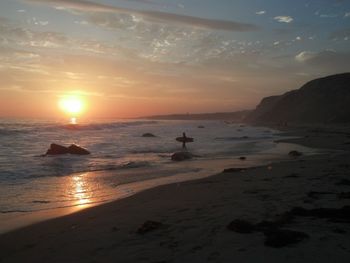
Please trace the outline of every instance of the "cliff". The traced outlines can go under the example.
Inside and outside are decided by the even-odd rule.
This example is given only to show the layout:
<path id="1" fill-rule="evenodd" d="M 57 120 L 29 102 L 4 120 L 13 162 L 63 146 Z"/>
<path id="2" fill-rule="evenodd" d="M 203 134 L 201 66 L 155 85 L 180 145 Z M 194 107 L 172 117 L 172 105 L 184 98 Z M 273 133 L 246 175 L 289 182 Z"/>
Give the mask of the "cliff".
<path id="1" fill-rule="evenodd" d="M 248 121 L 258 123 L 284 123 L 288 122 L 295 123 L 343 123 L 350 122 L 350 73 L 343 73 L 313 80 L 303 85 L 300 89 L 291 91 L 279 96 L 266 97 L 260 102 L 256 108 L 247 118 Z"/>

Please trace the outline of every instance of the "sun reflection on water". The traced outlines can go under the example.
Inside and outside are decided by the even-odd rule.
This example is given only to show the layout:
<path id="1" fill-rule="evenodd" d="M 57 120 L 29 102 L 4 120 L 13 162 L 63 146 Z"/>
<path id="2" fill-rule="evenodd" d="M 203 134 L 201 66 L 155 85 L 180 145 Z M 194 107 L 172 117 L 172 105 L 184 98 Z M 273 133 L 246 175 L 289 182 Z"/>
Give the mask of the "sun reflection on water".
<path id="1" fill-rule="evenodd" d="M 71 117 L 70 120 L 70 124 L 74 124 L 73 125 L 77 124 L 77 120 L 76 117 Z"/>
<path id="2" fill-rule="evenodd" d="M 85 206 L 91 202 L 91 198 L 89 188 L 89 186 L 86 180 L 85 179 L 86 174 L 87 173 L 83 174 L 76 175 L 72 177 L 73 189 L 72 195 L 74 196 L 75 204 L 76 205 L 81 206 Z"/>

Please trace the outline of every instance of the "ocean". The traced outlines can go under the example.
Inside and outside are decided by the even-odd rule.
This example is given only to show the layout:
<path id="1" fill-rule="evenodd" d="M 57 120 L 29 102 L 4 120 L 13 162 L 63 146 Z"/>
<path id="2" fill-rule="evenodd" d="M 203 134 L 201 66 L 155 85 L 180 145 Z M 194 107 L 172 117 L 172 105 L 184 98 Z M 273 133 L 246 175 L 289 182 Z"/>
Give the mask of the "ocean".
<path id="1" fill-rule="evenodd" d="M 219 172 L 228 167 L 246 167 L 265 164 L 274 160 L 288 158 L 288 151 L 294 149 L 301 150 L 306 154 L 313 153 L 311 149 L 295 145 L 275 143 L 282 136 L 278 131 L 263 127 L 254 127 L 220 121 L 163 121 L 141 120 L 120 120 L 100 122 L 86 122 L 73 126 L 61 122 L 26 120 L 7 120 L 0 121 L 0 214 L 14 213 L 18 214 L 67 207 L 79 207 L 111 201 L 135 193 L 135 187 L 124 187 L 133 185 L 152 187 L 161 184 L 205 177 Z M 70 155 L 42 156 L 52 143 L 68 146 L 73 143 L 77 144 L 89 150 L 92 154 L 84 156 Z M 197 156 L 191 160 L 176 163 L 170 159 L 173 152 L 182 151 L 182 145 L 174 139 L 184 133 L 189 137 L 194 137 L 194 142 L 187 145 L 188 150 Z M 143 133 L 153 133 L 156 137 L 143 137 Z M 247 160 L 239 160 L 242 155 Z"/>

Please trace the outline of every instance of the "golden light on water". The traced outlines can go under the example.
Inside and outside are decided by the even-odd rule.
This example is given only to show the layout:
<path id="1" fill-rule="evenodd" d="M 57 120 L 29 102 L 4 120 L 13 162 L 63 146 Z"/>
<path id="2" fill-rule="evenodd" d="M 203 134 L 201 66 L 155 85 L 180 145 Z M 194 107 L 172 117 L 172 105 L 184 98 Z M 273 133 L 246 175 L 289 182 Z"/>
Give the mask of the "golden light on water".
<path id="1" fill-rule="evenodd" d="M 82 206 L 87 204 L 90 203 L 90 197 L 88 193 L 89 192 L 89 188 L 86 181 L 83 179 L 85 179 L 84 176 L 86 174 L 80 174 L 82 175 L 77 175 L 72 177 L 73 181 L 73 194 L 76 201 L 75 202 L 76 205 Z"/>
<path id="2" fill-rule="evenodd" d="M 70 120 L 70 124 L 77 124 L 77 120 L 76 117 L 72 117 Z"/>

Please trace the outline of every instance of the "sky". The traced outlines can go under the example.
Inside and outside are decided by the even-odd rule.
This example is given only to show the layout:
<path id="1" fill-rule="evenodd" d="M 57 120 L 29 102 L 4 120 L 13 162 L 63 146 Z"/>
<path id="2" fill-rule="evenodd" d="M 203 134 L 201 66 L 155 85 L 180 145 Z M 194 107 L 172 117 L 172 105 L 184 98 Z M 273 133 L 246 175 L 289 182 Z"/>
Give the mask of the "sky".
<path id="1" fill-rule="evenodd" d="M 85 107 L 84 114 L 86 118 L 121 118 L 176 113 L 227 112 L 254 108 L 263 97 L 280 94 L 299 87 L 306 82 L 318 77 L 350 71 L 350 0 L 344 0 L 263 0 L 90 0 L 0 0 L 0 117 L 37 118 L 57 118 L 63 115 L 58 106 L 59 99 L 70 94 L 84 99 Z"/>

